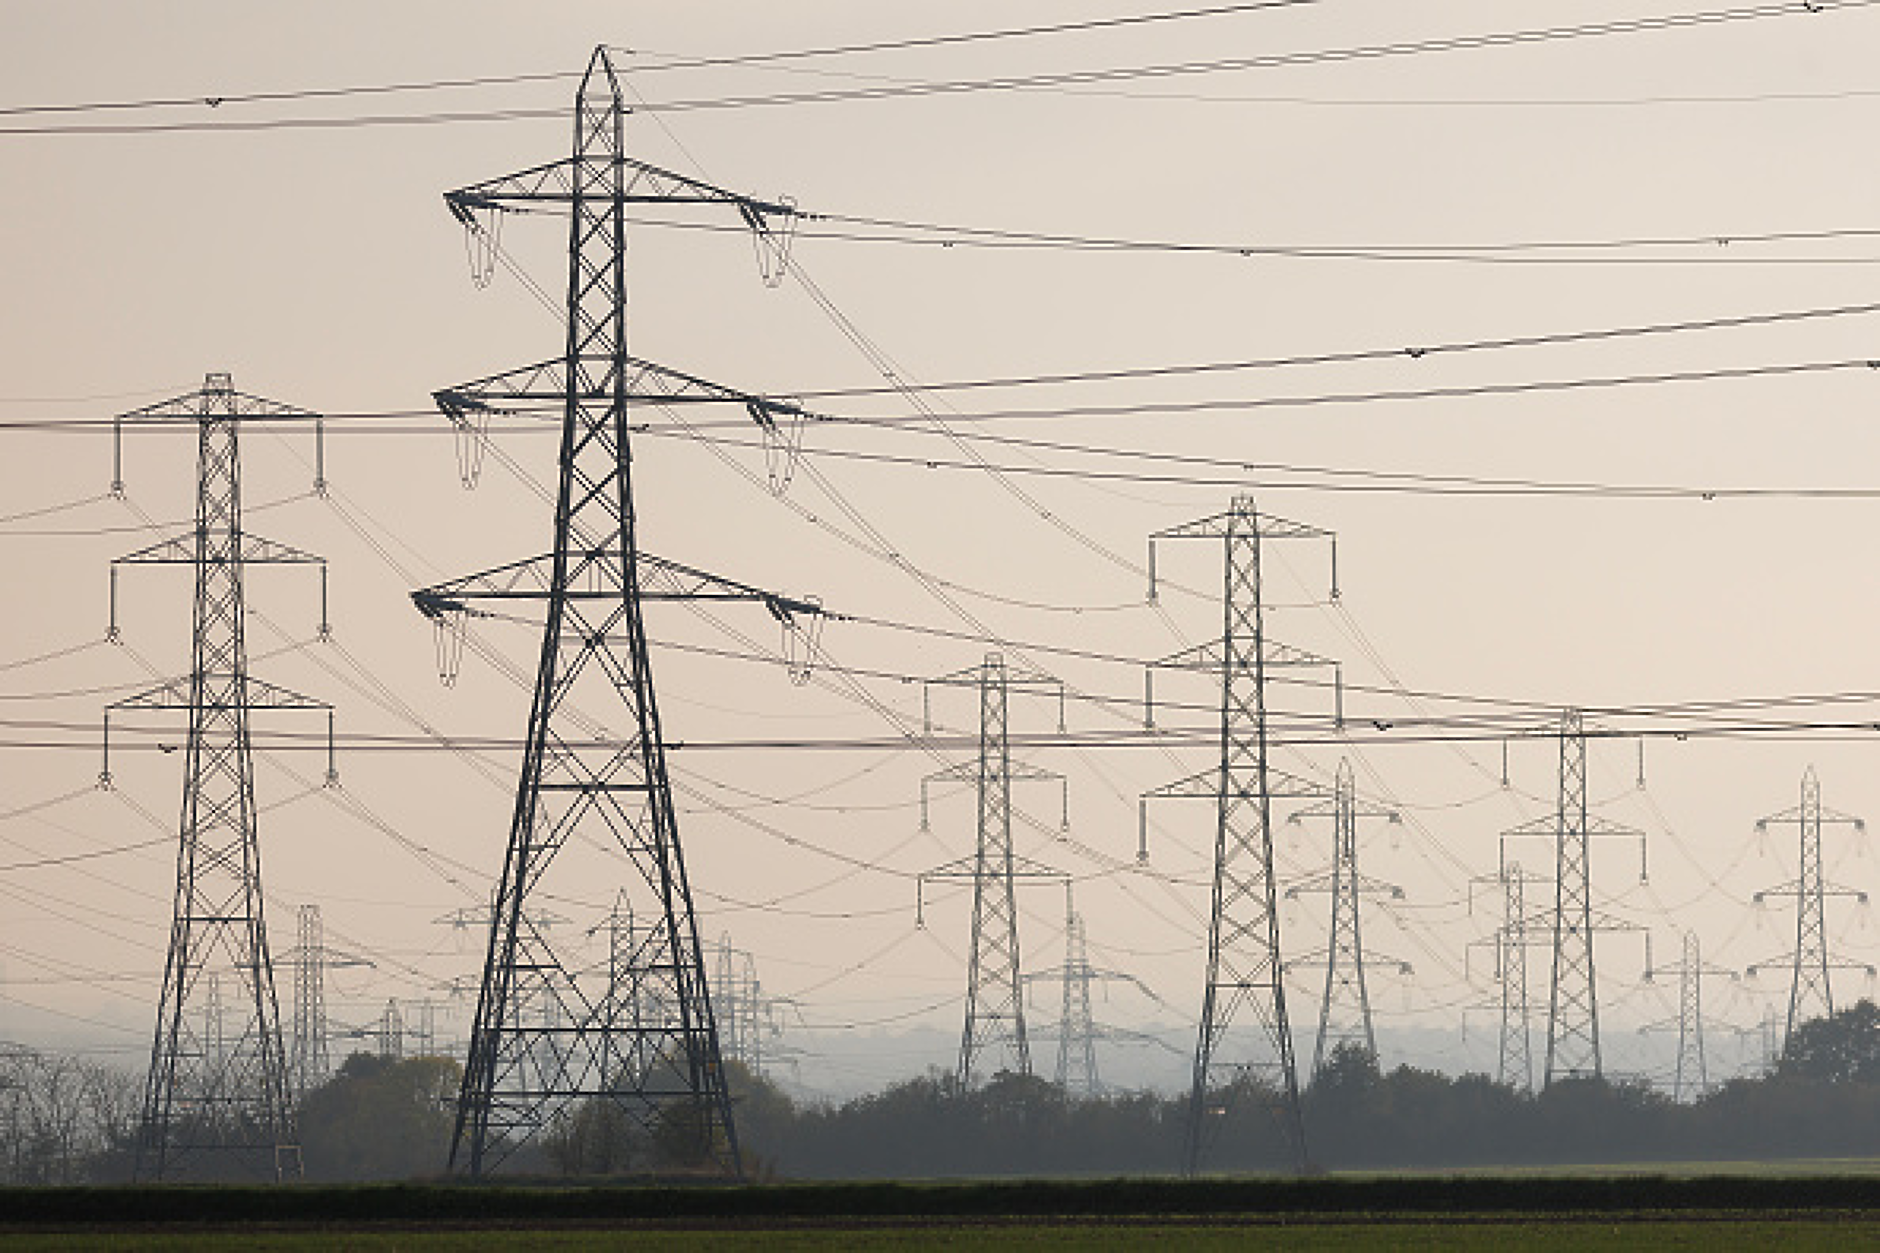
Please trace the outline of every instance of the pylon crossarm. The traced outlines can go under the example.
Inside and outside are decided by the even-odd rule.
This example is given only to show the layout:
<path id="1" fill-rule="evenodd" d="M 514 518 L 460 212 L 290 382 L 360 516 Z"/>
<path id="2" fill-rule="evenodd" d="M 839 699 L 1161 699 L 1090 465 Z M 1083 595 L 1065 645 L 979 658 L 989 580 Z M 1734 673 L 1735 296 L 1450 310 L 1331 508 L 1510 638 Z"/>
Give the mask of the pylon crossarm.
<path id="1" fill-rule="evenodd" d="M 924 782 L 976 782 L 981 776 L 981 764 L 975 759 L 960 762 L 924 776 Z M 1014 782 L 1027 781 L 1057 781 L 1066 778 L 1061 772 L 1040 768 L 1013 759 L 1006 765 L 1005 777 Z"/>
<path id="2" fill-rule="evenodd" d="M 917 878 L 921 883 L 940 882 L 975 882 L 981 873 L 977 856 L 968 856 L 933 868 L 918 874 Z M 1011 874 L 1013 879 L 1033 879 L 1062 883 L 1069 879 L 1068 873 L 1022 857 L 1013 855 Z"/>
<path id="3" fill-rule="evenodd" d="M 239 537 L 239 560 L 244 564 L 324 564 L 325 559 L 315 554 L 244 532 Z M 193 564 L 197 558 L 198 536 L 194 531 L 157 543 L 115 559 L 112 565 L 139 564 Z"/>
<path id="4" fill-rule="evenodd" d="M 1745 967 L 1744 974 L 1752 978 L 1765 971 L 1785 971 L 1791 968 L 1796 957 L 1792 950 L 1753 963 Z M 1846 961 L 1830 959 L 1823 964 L 1816 964 L 1815 969 L 1858 971 L 1871 976 L 1876 974 L 1876 967 L 1867 963 L 1856 961 Z"/>
<path id="5" fill-rule="evenodd" d="M 1227 538 L 1233 526 L 1236 534 L 1251 537 L 1256 534 L 1259 539 L 1331 538 L 1335 532 L 1263 513 L 1255 513 L 1256 531 L 1244 530 L 1246 515 L 1224 510 L 1223 512 L 1156 532 L 1149 537 L 1153 540 L 1202 538 L 1219 540 Z"/>
<path id="6" fill-rule="evenodd" d="M 244 677 L 246 692 L 242 707 L 252 710 L 329 710 L 331 705 L 253 677 Z M 192 678 L 176 678 L 148 690 L 123 699 L 108 706 L 106 711 L 192 709 Z M 203 675 L 205 685 L 233 682 L 232 675 Z"/>
<path id="7" fill-rule="evenodd" d="M 473 225 L 478 210 L 525 212 L 538 205 L 559 206 L 601 198 L 614 198 L 611 191 L 598 194 L 584 184 L 577 186 L 577 176 L 590 175 L 597 162 L 593 156 L 564 158 L 444 193 L 444 199 L 453 216 L 466 225 Z M 612 158 L 612 167 L 621 173 L 619 203 L 656 204 L 730 205 L 768 225 L 769 219 L 799 217 L 797 207 L 784 202 L 759 199 L 702 182 L 620 154 Z"/>
<path id="8" fill-rule="evenodd" d="M 1226 662 L 1226 652 L 1221 640 L 1211 640 L 1150 663 L 1150 668 L 1190 670 L 1213 673 L 1221 671 Z M 1261 661 L 1268 668 L 1334 666 L 1340 664 L 1335 660 L 1269 638 L 1261 640 Z"/>
<path id="9" fill-rule="evenodd" d="M 1751 897 L 1752 903 L 1760 905 L 1769 897 L 1784 896 L 1791 897 L 1796 895 L 1802 890 L 1799 881 L 1792 880 L 1785 883 L 1756 892 Z M 1869 895 L 1863 890 L 1824 882 L 1819 889 L 1819 894 L 1823 897 L 1833 896 L 1854 898 L 1860 903 L 1866 903 Z"/>
<path id="10" fill-rule="evenodd" d="M 1001 656 L 998 663 L 1002 668 L 1005 688 L 1045 688 L 1056 690 L 1062 688 L 1062 681 L 1054 676 L 1022 664 L 1006 661 Z M 929 686 L 945 686 L 977 689 L 984 682 L 986 666 L 981 663 L 922 681 Z"/>
<path id="11" fill-rule="evenodd" d="M 775 615 L 787 622 L 792 616 L 827 616 L 823 607 L 813 601 L 795 599 L 637 551 L 634 561 L 640 584 L 640 600 L 752 601 L 762 603 Z M 554 554 L 548 554 L 512 562 L 411 593 L 412 602 L 425 616 L 435 619 L 448 612 L 477 613 L 468 602 L 482 600 L 546 600 L 558 594 L 554 586 Z M 620 598 L 621 590 L 604 576 L 586 588 L 564 587 L 558 593 L 569 600 Z M 616 545 L 583 554 L 589 569 L 599 573 L 620 570 L 624 557 Z"/>
<path id="12" fill-rule="evenodd" d="M 1298 823 L 1311 818 L 1337 818 L 1339 810 L 1335 798 L 1323 800 L 1288 814 L 1287 823 Z M 1401 813 L 1395 809 L 1353 801 L 1349 811 L 1353 818 L 1377 818 L 1393 823 L 1401 823 Z"/>
<path id="13" fill-rule="evenodd" d="M 599 403 L 611 402 L 673 404 L 730 403 L 746 405 L 759 425 L 772 426 L 777 416 L 806 417 L 796 403 L 745 392 L 636 357 L 594 357 L 590 376 L 602 380 L 620 368 L 620 388 L 596 387 L 576 392 L 575 399 Z M 463 426 L 473 416 L 521 411 L 526 408 L 562 404 L 570 398 L 566 357 L 524 366 L 433 392 L 433 400 L 454 424 Z"/>
<path id="14" fill-rule="evenodd" d="M 1285 889 L 1284 896 L 1288 899 L 1297 899 L 1300 895 L 1339 891 L 1348 878 L 1351 883 L 1351 890 L 1357 894 L 1387 897 L 1391 899 L 1403 899 L 1404 893 L 1399 886 L 1349 871 L 1326 869 L 1295 881 Z"/>
<path id="15" fill-rule="evenodd" d="M 1822 825 L 1836 824 L 1852 826 L 1859 830 L 1864 830 L 1864 819 L 1822 806 L 1805 814 L 1804 806 L 1795 806 L 1757 820 L 1754 825 L 1756 830 L 1761 831 L 1772 825 L 1801 821 L 1805 816 L 1811 821 L 1818 819 Z"/>
<path id="16" fill-rule="evenodd" d="M 1536 837 L 1555 838 L 1559 832 L 1559 818 L 1557 814 L 1548 813 L 1503 831 L 1503 838 L 1518 837 Z M 1590 837 L 1618 836 L 1641 837 L 1644 833 L 1636 828 L 1628 827 L 1588 813 L 1585 819 L 1585 833 Z"/>
<path id="17" fill-rule="evenodd" d="M 1143 792 L 1142 799 L 1180 798 L 1192 799 L 1218 799 L 1222 786 L 1221 769 L 1213 767 L 1187 777 Z M 1268 796 L 1277 798 L 1318 799 L 1332 796 L 1332 790 L 1320 784 L 1269 766 L 1266 771 Z"/>
<path id="18" fill-rule="evenodd" d="M 321 418 L 322 414 L 236 391 L 217 391 L 211 393 L 219 403 L 225 403 L 230 407 L 227 412 L 218 410 L 205 413 L 203 391 L 159 402 L 117 415 L 120 422 L 157 419 L 171 419 L 196 423 L 206 416 L 213 421 L 231 416 L 239 418 L 294 418 L 311 420 Z"/>

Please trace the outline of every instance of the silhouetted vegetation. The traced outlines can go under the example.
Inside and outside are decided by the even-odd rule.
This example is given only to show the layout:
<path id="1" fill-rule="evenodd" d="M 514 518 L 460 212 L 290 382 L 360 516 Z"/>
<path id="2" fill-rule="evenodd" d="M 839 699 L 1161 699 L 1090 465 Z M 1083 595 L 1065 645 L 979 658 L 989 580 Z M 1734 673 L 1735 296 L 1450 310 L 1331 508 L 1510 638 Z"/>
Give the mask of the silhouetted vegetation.
<path id="1" fill-rule="evenodd" d="M 1338 1049 L 1302 1094 L 1312 1162 L 1326 1169 L 1526 1166 L 1880 1156 L 1880 1009 L 1866 1001 L 1800 1027 L 1772 1075 L 1728 1082 L 1693 1103 L 1679 1105 L 1646 1083 L 1583 1079 L 1563 1081 L 1530 1096 L 1480 1075 L 1449 1076 L 1407 1065 L 1384 1072 L 1362 1048 Z M 739 1119 L 745 1148 L 783 1177 L 858 1178 L 1167 1173 L 1179 1169 L 1189 1116 L 1187 1095 L 1126 1094 L 1076 1101 L 1042 1078 L 1002 1074 L 971 1091 L 961 1091 L 951 1074 L 935 1072 L 844 1103 L 793 1105 L 769 1085 L 743 1077 L 740 1107 L 764 1108 L 763 1119 Z M 1290 1166 L 1269 1093 L 1248 1082 L 1210 1110 L 1208 1168 L 1217 1171 L 1282 1170 Z"/>
<path id="2" fill-rule="evenodd" d="M 451 1059 L 420 1056 L 402 1060 L 355 1052 L 326 1083 L 309 1091 L 299 1106 L 298 1125 L 306 1178 L 317 1180 L 358 1180 L 411 1178 L 443 1174 L 448 1153 L 461 1068 Z"/>
<path id="3" fill-rule="evenodd" d="M 1530 1095 L 1475 1074 L 1453 1077 L 1404 1065 L 1385 1071 L 1361 1048 L 1338 1049 L 1302 1095 L 1312 1162 L 1323 1169 L 1538 1167 L 1576 1164 L 1779 1160 L 1786 1158 L 1880 1158 L 1880 1008 L 1865 1002 L 1798 1028 L 1772 1074 L 1730 1082 L 1683 1106 L 1642 1083 L 1574 1079 Z M 885 1179 L 1009 1176 L 1136 1176 L 1173 1173 L 1181 1166 L 1189 1116 L 1187 1095 L 1116 1094 L 1083 1101 L 1038 1077 L 1002 1074 L 968 1091 L 939 1070 L 842 1103 L 798 1102 L 743 1068 L 728 1063 L 742 1156 L 752 1177 Z M 309 1180 L 405 1179 L 441 1175 L 448 1150 L 460 1069 L 441 1057 L 392 1060 L 359 1053 L 303 1100 L 298 1119 Z M 0 1125 L 0 1172 L 9 1183 L 94 1183 L 124 1178 L 138 1089 L 131 1077 L 84 1063 L 21 1051 L 6 1056 Z M 684 1175 L 698 1170 L 700 1140 L 680 1109 L 642 1128 L 605 1101 L 575 1106 L 511 1169 L 589 1179 Z M 1217 1172 L 1285 1172 L 1291 1167 L 1269 1093 L 1250 1081 L 1210 1103 L 1207 1168 Z"/>

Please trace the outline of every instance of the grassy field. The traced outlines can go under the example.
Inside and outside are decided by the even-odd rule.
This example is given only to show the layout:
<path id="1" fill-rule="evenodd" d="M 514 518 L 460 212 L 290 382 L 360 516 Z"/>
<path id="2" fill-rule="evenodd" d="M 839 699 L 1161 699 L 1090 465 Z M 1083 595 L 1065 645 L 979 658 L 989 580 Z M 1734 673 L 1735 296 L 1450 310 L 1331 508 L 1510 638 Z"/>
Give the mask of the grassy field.
<path id="1" fill-rule="evenodd" d="M 1812 1162 L 1812 1171 L 1792 1174 L 1748 1165 L 1733 1174 L 1714 1165 L 1538 1174 L 1273 1177 L 685 1186 L 596 1182 L 590 1186 L 419 1184 L 346 1187 L 168 1187 L 0 1189 L 0 1250 L 563 1250 L 616 1249 L 668 1251 L 840 1249 L 925 1250 L 1440 1250 L 1745 1250 L 1880 1247 L 1880 1173 Z"/>
<path id="2" fill-rule="evenodd" d="M 855 1249 L 918 1253 L 925 1250 L 1011 1250 L 1027 1253 L 1090 1250 L 1100 1253 L 1236 1250 L 1299 1253 L 1348 1253 L 1359 1250 L 1531 1250 L 1537 1253 L 1605 1253 L 1649 1247 L 1655 1250 L 1841 1250 L 1880 1242 L 1880 1222 L 1809 1219 L 1792 1221 L 1499 1222 L 1204 1225 L 951 1225 L 856 1228 L 820 1226 L 790 1230 L 642 1231 L 601 1230 L 313 1231 L 71 1232 L 0 1235 L 0 1247 L 9 1250 L 255 1250 L 283 1253 L 341 1250 L 362 1253 L 468 1253 L 472 1250 L 539 1250 L 566 1253 L 625 1249 L 661 1253 L 790 1253 L 797 1250 Z"/>

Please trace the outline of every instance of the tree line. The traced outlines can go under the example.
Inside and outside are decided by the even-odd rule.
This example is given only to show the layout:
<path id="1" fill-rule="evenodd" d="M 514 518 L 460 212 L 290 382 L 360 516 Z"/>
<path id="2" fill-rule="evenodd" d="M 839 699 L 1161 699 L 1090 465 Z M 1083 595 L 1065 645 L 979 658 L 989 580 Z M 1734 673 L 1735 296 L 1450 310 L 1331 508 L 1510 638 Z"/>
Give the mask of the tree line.
<path id="1" fill-rule="evenodd" d="M 1530 1094 L 1478 1074 L 1453 1076 L 1409 1066 L 1383 1070 L 1368 1051 L 1350 1045 L 1337 1050 L 1301 1093 L 1309 1156 L 1316 1169 L 1519 1167 L 1583 1164 L 1880 1157 L 1880 1007 L 1865 1002 L 1799 1026 L 1767 1075 L 1734 1079 L 1682 1105 L 1645 1083 L 1587 1078 L 1562 1081 Z M 1119 1093 L 1081 1100 L 1041 1077 L 1004 1073 L 968 1089 L 936 1070 L 844 1102 L 799 1100 L 735 1063 L 726 1063 L 742 1156 L 755 1178 L 888 1178 L 1170 1174 L 1181 1168 L 1190 1123 L 1187 1094 Z M 437 1178 L 444 1174 L 462 1069 L 446 1057 L 395 1059 L 360 1052 L 298 1103 L 298 1125 L 306 1176 L 321 1181 Z M 137 1077 L 96 1062 L 18 1048 L 0 1048 L 0 1181 L 14 1185 L 118 1182 L 130 1177 L 142 1085 Z M 568 1108 L 512 1166 L 528 1173 L 572 1179 L 668 1177 L 696 1170 L 703 1155 L 697 1125 L 682 1107 L 670 1107 L 646 1126 L 627 1118 L 613 1101 L 595 1099 Z M 1212 1171 L 1287 1171 L 1293 1164 L 1271 1090 L 1247 1078 L 1208 1103 L 1205 1166 Z"/>
<path id="2" fill-rule="evenodd" d="M 1798 1027 L 1768 1074 L 1729 1081 L 1682 1105 L 1645 1082 L 1582 1078 L 1560 1081 L 1530 1095 L 1476 1073 L 1454 1076 L 1406 1065 L 1385 1071 L 1368 1051 L 1353 1045 L 1337 1050 L 1300 1094 L 1310 1162 L 1317 1169 L 1450 1168 L 1880 1156 L 1880 1007 L 1866 1001 Z M 760 1171 L 784 1177 L 849 1178 L 1016 1175 L 1124 1175 L 1173 1173 L 1183 1162 L 1191 1118 L 1187 1094 L 1122 1093 L 1080 1100 L 1038 1077 L 1004 1074 L 964 1091 L 950 1074 L 937 1071 L 843 1103 L 793 1102 L 770 1085 L 743 1075 L 733 1087 L 742 1144 Z M 1271 1090 L 1248 1078 L 1211 1101 L 1204 1116 L 1207 1170 L 1290 1170 L 1292 1161 Z"/>

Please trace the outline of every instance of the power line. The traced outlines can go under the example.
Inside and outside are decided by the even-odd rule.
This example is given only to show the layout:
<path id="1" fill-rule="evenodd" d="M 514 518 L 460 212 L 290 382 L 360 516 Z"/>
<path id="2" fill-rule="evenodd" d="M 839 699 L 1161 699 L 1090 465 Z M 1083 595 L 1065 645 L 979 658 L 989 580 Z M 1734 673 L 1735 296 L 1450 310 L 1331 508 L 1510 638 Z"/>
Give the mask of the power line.
<path id="1" fill-rule="evenodd" d="M 1018 462 L 1001 463 L 910 454 L 874 453 L 860 450 L 804 447 L 805 457 L 940 470 L 983 472 L 1082 481 L 1197 487 L 1258 487 L 1301 491 L 1429 496 L 1567 497 L 1638 500 L 1718 500 L 1722 499 L 1855 500 L 1880 499 L 1880 488 L 1757 486 L 1717 487 L 1670 484 L 1615 484 L 1383 472 L 1185 457 L 1146 450 L 1109 448 L 1096 445 L 1059 445 L 1063 451 L 1147 461 L 1213 461 L 1222 472 L 1215 474 L 1083 469 Z M 752 450 L 763 450 L 759 441 L 655 428 L 639 433 Z M 1321 475 L 1326 477 L 1301 481 L 1248 479 L 1259 474 Z M 1338 476 L 1352 476 L 1368 481 L 1338 482 Z M 1012 441 L 1039 445 L 1051 441 Z"/>
<path id="2" fill-rule="evenodd" d="M 266 90 L 187 96 L 150 97 L 125 100 L 82 102 L 42 105 L 0 106 L 0 117 L 29 115 L 135 111 L 172 108 L 216 108 L 264 103 L 281 103 L 313 99 L 331 99 L 524 84 L 573 81 L 580 76 L 572 71 L 558 71 L 308 88 Z"/>
<path id="3" fill-rule="evenodd" d="M 320 130 L 342 130 L 383 127 L 560 118 L 566 115 L 566 109 L 514 108 L 510 109 L 245 120 L 131 124 L 72 124 L 0 126 L 0 136 L 116 136 L 162 134 Z"/>
<path id="4" fill-rule="evenodd" d="M 800 228 L 795 239 L 937 247 L 943 249 L 1040 250 L 1399 262 L 1452 262 L 1546 264 L 1830 264 L 1861 262 L 1867 259 L 1830 256 L 1747 257 L 1718 251 L 1738 245 L 1831 242 L 1880 236 L 1880 230 L 1861 228 L 1774 231 L 1671 236 L 1644 236 L 1603 239 L 1433 243 L 1266 243 L 1242 241 L 1193 241 L 1026 230 L 830 213 L 804 213 L 805 223 L 825 222 L 859 229 Z M 710 233 L 742 233 L 741 227 L 640 216 L 631 219 L 636 225 Z M 1623 250 L 1652 249 L 1711 249 L 1712 255 L 1699 258 L 1619 256 Z"/>
<path id="5" fill-rule="evenodd" d="M 1244 14 L 1252 12 L 1317 6 L 1325 0 L 1258 0 L 1251 2 L 1028 26 L 740 55 L 684 58 L 634 66 L 633 73 L 767 64 L 790 61 L 989 42 L 1008 39 L 1109 30 Z"/>
<path id="6" fill-rule="evenodd" d="M 796 401 L 868 398 L 1160 379 L 1329 365 L 1408 360 L 1743 329 L 1880 314 L 1880 300 L 1654 322 L 1326 351 L 1281 356 L 1066 370 L 949 380 L 792 389 L 789 394 Z M 1532 380 L 1487 386 L 1500 389 L 1549 390 L 1634 383 L 1874 367 L 1872 358 L 1824 362 L 1786 363 L 1605 379 Z M 431 434 L 443 428 L 385 428 L 385 421 L 411 417 L 436 418 L 436 409 L 392 407 L 323 413 L 328 422 L 372 422 L 389 431 Z M 72 417 L 35 419 L 0 419 L 0 430 L 87 430 L 113 427 L 113 418 Z M 1514 243 L 1471 245 L 1481 249 L 1576 247 L 1615 248 L 1674 242 L 1668 238 L 1544 243 Z M 1767 232 L 1755 238 L 1870 234 L 1880 239 L 1880 228 L 1808 232 Z M 1256 398 L 1262 403 L 1323 403 L 1367 398 L 1331 395 L 1296 398 Z M 187 421 L 142 423 L 142 430 L 192 430 Z M 522 416 L 533 408 L 528 401 L 505 406 L 505 413 Z M 1707 237 L 1685 235 L 1675 242 L 1698 243 Z M 1239 399 L 1204 402 L 1211 405 L 1246 404 Z M 1424 395 L 1390 392 L 1377 399 Z M 840 422 L 864 422 L 862 417 L 836 417 Z M 88 501 L 56 506 L 62 510 Z"/>
<path id="7" fill-rule="evenodd" d="M 1880 0 L 1808 0 L 1807 4 L 1774 3 L 1559 26 L 1456 36 L 1442 36 L 1388 43 L 1293 51 L 1238 57 L 987 78 L 907 81 L 871 76 L 872 85 L 807 91 L 675 100 L 645 105 L 641 111 L 674 113 L 709 110 L 1060 88 L 1086 88 L 1110 83 L 1362 61 L 1480 49 L 1536 45 L 1591 38 L 1702 27 L 1871 7 Z"/>
<path id="8" fill-rule="evenodd" d="M 1364 61 L 1482 49 L 1527 46 L 1629 34 L 1661 32 L 1872 7 L 1880 0 L 1808 0 L 1804 3 L 1770 3 L 1557 26 L 1222 58 L 972 79 L 905 80 L 876 75 L 842 75 L 868 81 L 868 85 L 808 91 L 693 98 L 641 104 L 635 112 L 663 113 L 1042 89 L 1088 90 L 1112 83 Z M 104 135 L 337 128 L 506 120 L 560 116 L 562 109 L 503 109 L 493 110 L 145 124 L 46 124 L 0 127 L 0 135 Z M 1318 0 L 1271 0 L 1267 2 L 1040 26 L 717 58 L 698 58 L 647 65 L 643 71 L 755 64 L 1088 30 L 1310 4 Z M 567 81 L 567 73 L 541 73 L 384 84 L 4 108 L 0 116 L 26 116 L 198 106 L 215 109 L 227 104 L 274 103 L 510 84 Z"/>
<path id="9" fill-rule="evenodd" d="M 1457 399 L 1609 389 L 1622 387 L 1812 375 L 1857 370 L 1880 370 L 1880 358 L 1853 358 L 1605 376 L 1585 376 L 1504 383 L 1265 396 L 1221 397 L 1196 400 L 999 409 L 949 414 L 948 422 L 984 422 L 1029 419 L 1095 418 L 1253 410 L 1291 409 L 1441 399 Z M 825 421 L 894 427 L 924 420 L 923 416 L 818 415 Z"/>
<path id="10" fill-rule="evenodd" d="M 1348 745 L 1400 746 L 1457 743 L 1495 743 L 1539 733 L 1537 721 L 1489 721 L 1454 718 L 1350 719 L 1341 730 L 1330 717 L 1295 715 L 1297 722 L 1278 717 L 1273 742 L 1290 748 Z M 1695 721 L 1666 726 L 1614 725 L 1595 734 L 1604 738 L 1688 741 L 1788 736 L 1815 742 L 1873 742 L 1880 737 L 1880 718 L 1855 719 Z M 670 742 L 674 753 L 774 751 L 965 751 L 976 742 L 961 732 L 906 736 L 691 738 Z M 1012 736 L 1014 747 L 1104 749 L 1202 745 L 1218 742 L 1219 727 L 1201 722 L 1192 726 L 1120 731 L 1083 731 L 1030 733 Z M 469 743 L 480 749 L 515 748 L 520 742 L 494 737 L 436 739 L 425 737 L 352 735 L 335 739 L 348 752 L 459 752 Z M 257 746 L 275 751 L 326 752 L 326 739 L 277 732 L 255 736 Z M 0 748 L 97 751 L 95 738 L 14 738 L 0 741 Z M 123 752 L 155 745 L 122 744 Z"/>
<path id="11" fill-rule="evenodd" d="M 964 44 L 1160 24 L 1322 4 L 1325 0 L 1257 0 L 1250 2 L 1077 21 L 748 54 L 678 58 L 635 66 L 634 73 L 749 65 Z M 0 106 L 0 117 L 183 108 L 210 108 L 518 85 L 573 82 L 581 76 L 573 71 L 552 71 L 353 85 L 38 105 Z M 629 55 L 663 55 L 624 50 Z"/>

